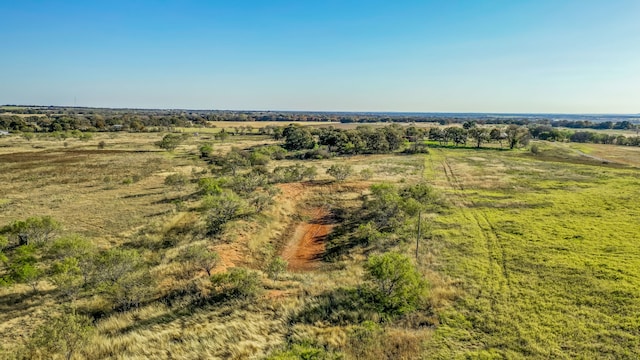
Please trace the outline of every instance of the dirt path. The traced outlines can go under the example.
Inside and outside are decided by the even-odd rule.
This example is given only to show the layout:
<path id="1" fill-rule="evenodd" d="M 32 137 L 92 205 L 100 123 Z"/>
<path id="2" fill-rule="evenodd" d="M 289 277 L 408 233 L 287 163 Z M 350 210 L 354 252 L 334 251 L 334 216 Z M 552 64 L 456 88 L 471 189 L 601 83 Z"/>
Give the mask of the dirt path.
<path id="1" fill-rule="evenodd" d="M 325 207 L 319 207 L 303 213 L 311 219 L 297 225 L 291 238 L 285 246 L 282 252 L 282 256 L 288 263 L 288 271 L 308 271 L 313 270 L 319 266 L 321 256 L 325 249 L 325 241 L 333 226 L 330 220 L 330 212 Z"/>

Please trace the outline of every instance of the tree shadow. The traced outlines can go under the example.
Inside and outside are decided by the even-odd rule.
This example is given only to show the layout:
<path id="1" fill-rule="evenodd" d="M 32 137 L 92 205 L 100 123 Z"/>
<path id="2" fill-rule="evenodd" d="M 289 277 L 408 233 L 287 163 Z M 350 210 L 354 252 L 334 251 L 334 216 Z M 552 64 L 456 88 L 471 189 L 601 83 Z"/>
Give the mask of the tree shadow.
<path id="1" fill-rule="evenodd" d="M 324 293 L 309 300 L 299 312 L 291 316 L 289 320 L 290 324 L 300 323 L 313 324 L 320 322 L 335 325 L 344 325 L 361 323 L 364 321 L 379 321 L 380 316 L 376 308 L 376 302 L 374 296 L 367 290 L 363 288 L 340 288 Z"/>

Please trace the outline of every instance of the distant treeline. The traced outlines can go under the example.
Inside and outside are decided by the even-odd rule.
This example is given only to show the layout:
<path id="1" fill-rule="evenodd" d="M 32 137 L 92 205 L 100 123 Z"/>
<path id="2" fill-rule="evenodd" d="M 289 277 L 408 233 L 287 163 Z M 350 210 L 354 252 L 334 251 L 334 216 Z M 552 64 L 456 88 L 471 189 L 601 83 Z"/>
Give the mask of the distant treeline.
<path id="1" fill-rule="evenodd" d="M 612 118 L 605 116 L 599 117 L 591 116 L 586 118 L 597 120 L 575 119 L 577 120 L 543 118 L 538 115 L 524 116 L 496 116 L 479 114 L 451 115 L 427 114 L 428 115 L 404 114 L 393 115 L 389 114 L 301 112 L 249 111 L 180 110 L 111 109 L 64 107 L 4 107 L 0 110 L 8 114 L 0 115 L 0 129 L 27 132 L 47 132 L 71 130 L 92 131 L 148 131 L 158 127 L 176 127 L 207 126 L 208 122 L 232 121 L 237 122 L 263 121 L 280 122 L 328 122 L 351 123 L 437 123 L 441 125 L 460 124 L 471 121 L 481 125 L 548 125 L 555 128 L 560 127 L 578 129 L 612 129 L 627 130 L 636 128 L 639 117 L 623 116 L 615 117 L 622 121 L 602 120 Z"/>

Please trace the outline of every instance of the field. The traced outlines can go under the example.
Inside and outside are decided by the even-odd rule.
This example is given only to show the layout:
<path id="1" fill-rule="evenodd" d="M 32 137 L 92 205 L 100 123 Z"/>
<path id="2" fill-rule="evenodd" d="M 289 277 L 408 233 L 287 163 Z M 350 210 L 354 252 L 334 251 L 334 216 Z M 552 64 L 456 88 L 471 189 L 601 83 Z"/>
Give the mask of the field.
<path id="1" fill-rule="evenodd" d="M 209 165 L 199 157 L 199 145 L 212 142 L 215 154 L 224 154 L 236 146 L 243 149 L 276 142 L 265 136 L 233 136 L 223 142 L 210 138 L 206 131 L 198 131 L 170 153 L 154 146 L 164 133 L 95 133 L 90 140 L 0 137 L 0 226 L 34 216 L 50 215 L 62 224 L 61 234 L 80 234 L 102 248 L 136 248 L 143 255 L 157 283 L 155 300 L 126 311 L 109 311 L 101 295 L 80 295 L 77 309 L 93 316 L 93 331 L 87 345 L 77 351 L 77 358 L 253 358 L 292 359 L 304 356 L 308 358 L 541 359 L 634 359 L 640 356 L 640 208 L 640 153 L 634 148 L 609 145 L 537 143 L 540 151 L 460 148 L 431 148 L 428 154 L 386 154 L 349 156 L 318 160 L 271 160 L 265 169 L 298 164 L 317 167 L 315 179 L 280 183 L 272 204 L 262 212 L 232 221 L 221 239 L 211 240 L 194 230 L 202 227 L 203 199 L 197 196 L 199 179 L 210 175 Z M 401 187 L 427 181 L 443 198 L 447 208 L 423 215 L 423 233 L 416 265 L 429 284 L 428 297 L 415 313 L 388 319 L 350 306 L 354 290 L 365 284 L 363 265 L 367 258 L 382 251 L 380 247 L 351 243 L 351 236 L 337 237 L 351 219 L 356 219 L 366 197 L 371 197 L 370 185 L 386 182 Z M 207 302 L 196 307 L 183 305 L 169 296 L 179 289 L 200 286 L 194 293 L 212 290 L 203 285 L 206 273 L 185 274 L 177 254 L 191 244 L 205 244 L 221 257 L 214 274 L 241 266 L 257 272 L 262 290 L 255 299 Z M 62 299 L 48 280 L 41 280 L 35 292 L 23 283 L 0 288 L 0 356 L 11 358 Z M 380 241 L 384 249 L 413 256 L 415 242 L 413 218 Z M 354 173 L 344 182 L 335 181 L 324 172 L 335 164 L 351 164 Z M 277 254 L 289 263 L 286 271 L 276 277 L 267 276 L 269 259 Z M 165 185 L 167 175 L 181 173 L 191 180 L 181 188 Z M 372 321 L 381 328 L 367 328 Z M 338 256 L 326 257 L 333 250 Z"/>

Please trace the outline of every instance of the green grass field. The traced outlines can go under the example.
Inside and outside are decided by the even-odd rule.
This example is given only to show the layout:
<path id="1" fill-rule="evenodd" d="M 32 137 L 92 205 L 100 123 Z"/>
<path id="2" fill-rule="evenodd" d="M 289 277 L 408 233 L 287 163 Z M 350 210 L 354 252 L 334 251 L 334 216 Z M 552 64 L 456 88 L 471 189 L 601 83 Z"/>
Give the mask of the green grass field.
<path id="1" fill-rule="evenodd" d="M 637 170 L 606 167 L 595 162 L 591 165 L 541 160 L 523 152 L 477 152 L 470 150 L 435 150 L 428 157 L 425 176 L 445 190 L 449 199 L 456 204 L 451 213 L 439 216 L 434 223 L 428 251 L 435 253 L 436 261 L 427 265 L 458 281 L 465 294 L 454 305 L 438 314 L 440 322 L 426 353 L 428 358 L 524 358 L 609 359 L 636 358 L 640 352 L 640 250 L 637 245 L 640 234 L 640 183 Z"/>

